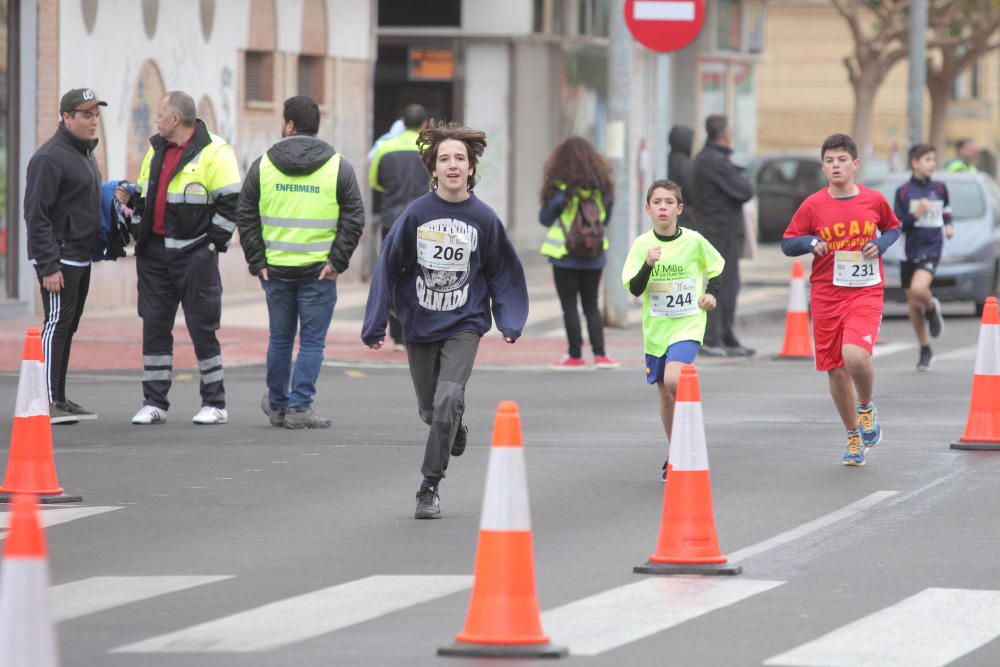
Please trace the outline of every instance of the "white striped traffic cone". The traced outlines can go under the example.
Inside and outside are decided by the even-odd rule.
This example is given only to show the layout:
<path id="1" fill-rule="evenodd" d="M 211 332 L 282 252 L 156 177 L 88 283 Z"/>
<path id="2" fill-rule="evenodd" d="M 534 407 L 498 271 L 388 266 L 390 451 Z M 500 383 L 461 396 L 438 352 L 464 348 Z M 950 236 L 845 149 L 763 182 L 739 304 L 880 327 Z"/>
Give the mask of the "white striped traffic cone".
<path id="1" fill-rule="evenodd" d="M 514 401 L 503 401 L 497 408 L 478 543 L 473 586 L 465 627 L 452 645 L 438 649 L 438 655 L 476 657 L 556 658 L 567 656 L 567 649 L 552 646 L 542 629 L 535 583 L 531 526 L 519 411 Z"/>
<path id="2" fill-rule="evenodd" d="M 49 604 L 49 575 L 45 540 L 35 496 L 27 494 L 17 494 L 11 505 L 9 532 L 4 549 L 4 557 L 0 574 L 0 664 L 4 667 L 58 667 L 59 663 L 55 631 Z"/>
<path id="3" fill-rule="evenodd" d="M 983 310 L 968 418 L 965 431 L 958 441 L 952 443 L 951 448 L 965 450 L 1000 450 L 1000 311 L 996 297 L 988 297 Z"/>

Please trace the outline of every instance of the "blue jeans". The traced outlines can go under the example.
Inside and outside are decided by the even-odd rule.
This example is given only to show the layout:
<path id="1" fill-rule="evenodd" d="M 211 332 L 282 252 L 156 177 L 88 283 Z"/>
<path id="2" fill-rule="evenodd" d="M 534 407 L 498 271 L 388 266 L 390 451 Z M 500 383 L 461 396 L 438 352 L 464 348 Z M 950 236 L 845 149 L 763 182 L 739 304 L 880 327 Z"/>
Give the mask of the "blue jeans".
<path id="1" fill-rule="evenodd" d="M 267 355 L 266 383 L 269 390 L 269 399 L 272 409 L 286 408 L 304 410 L 310 407 L 316 390 L 316 383 L 324 356 L 325 341 L 337 298 L 336 280 L 318 280 L 295 282 L 272 279 L 261 283 L 266 295 L 269 318 L 270 337 Z M 300 348 L 293 369 L 292 354 L 297 329 L 299 329 Z"/>

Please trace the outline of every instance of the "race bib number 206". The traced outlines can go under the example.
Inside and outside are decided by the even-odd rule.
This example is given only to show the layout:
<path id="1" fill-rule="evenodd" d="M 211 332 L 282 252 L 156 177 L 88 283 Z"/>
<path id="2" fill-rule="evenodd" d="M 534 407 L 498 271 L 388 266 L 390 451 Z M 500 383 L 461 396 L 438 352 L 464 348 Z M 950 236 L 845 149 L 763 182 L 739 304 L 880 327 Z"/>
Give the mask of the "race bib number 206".
<path id="1" fill-rule="evenodd" d="M 469 266 L 472 244 L 467 234 L 453 233 L 431 229 L 417 228 L 417 247 L 418 263 L 429 270 L 438 271 L 467 271 Z"/>

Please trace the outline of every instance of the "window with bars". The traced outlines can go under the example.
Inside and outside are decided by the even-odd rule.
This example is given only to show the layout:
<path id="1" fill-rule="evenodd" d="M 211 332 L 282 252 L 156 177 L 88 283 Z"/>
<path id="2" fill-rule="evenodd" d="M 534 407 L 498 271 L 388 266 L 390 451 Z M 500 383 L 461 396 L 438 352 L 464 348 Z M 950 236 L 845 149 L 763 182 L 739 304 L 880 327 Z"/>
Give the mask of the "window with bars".
<path id="1" fill-rule="evenodd" d="M 318 104 L 323 104 L 324 93 L 323 56 L 312 56 L 300 55 L 298 59 L 297 94 L 311 97 Z"/>
<path id="2" fill-rule="evenodd" d="M 246 102 L 270 102 L 274 100 L 274 56 L 272 52 L 248 51 L 245 54 L 245 76 L 244 93 Z"/>

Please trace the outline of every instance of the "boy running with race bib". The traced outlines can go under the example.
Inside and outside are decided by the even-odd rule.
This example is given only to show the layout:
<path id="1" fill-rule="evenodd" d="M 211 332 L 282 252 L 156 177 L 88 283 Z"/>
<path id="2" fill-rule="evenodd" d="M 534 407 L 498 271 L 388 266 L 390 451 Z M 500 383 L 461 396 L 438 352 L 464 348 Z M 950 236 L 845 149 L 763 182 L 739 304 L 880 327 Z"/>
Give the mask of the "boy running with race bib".
<path id="1" fill-rule="evenodd" d="M 481 337 L 491 329 L 494 319 L 507 344 L 517 341 L 528 316 L 528 293 L 521 263 L 496 213 L 473 194 L 478 161 L 486 147 L 485 133 L 451 123 L 433 123 L 421 132 L 417 144 L 423 161 L 432 177 L 432 191 L 414 200 L 396 220 L 384 240 L 371 283 L 362 332 L 363 342 L 374 350 L 383 346 L 390 304 L 394 306 L 402 328 L 420 419 L 430 427 L 421 472 L 424 478 L 417 493 L 415 519 L 440 518 L 439 489 L 451 456 L 460 456 L 466 448 L 467 430 L 463 423 L 466 384 L 471 374 Z"/>
<path id="2" fill-rule="evenodd" d="M 646 194 L 646 211 L 652 221 L 652 229 L 636 238 L 630 250 L 622 273 L 623 284 L 634 296 L 643 296 L 643 334 L 647 383 L 657 385 L 660 399 L 660 416 L 669 443 L 671 435 L 677 385 L 682 367 L 693 362 L 702 344 L 707 320 L 706 312 L 715 308 L 725 262 L 717 250 L 698 232 L 677 226 L 678 215 L 683 211 L 682 193 L 679 185 L 667 180 L 656 180 Z M 666 480 L 668 461 L 663 464 L 662 479 Z M 705 277 L 709 281 L 703 289 Z"/>
<path id="3" fill-rule="evenodd" d="M 811 308 L 817 370 L 828 372 L 830 392 L 847 432 L 847 444 L 843 459 L 844 466 L 864 466 L 866 449 L 879 443 L 882 438 L 876 407 L 873 400 L 874 374 L 872 351 L 882 318 L 884 295 L 881 255 L 900 237 L 899 222 L 883 195 L 854 182 L 860 166 L 855 142 L 845 134 L 833 134 L 825 140 L 821 149 L 822 168 L 829 185 L 807 198 L 796 212 L 784 234 L 782 249 L 787 256 L 814 254 L 811 278 Z"/>
<path id="4" fill-rule="evenodd" d="M 943 250 L 943 237 L 951 238 L 953 234 L 952 216 L 946 184 L 930 179 L 937 165 L 935 149 L 928 144 L 916 144 L 909 150 L 909 161 L 912 172 L 911 179 L 897 189 L 894 200 L 894 212 L 901 222 L 905 235 L 905 259 L 900 266 L 902 286 L 906 293 L 910 319 L 916 333 L 920 347 L 917 371 L 928 371 L 935 359 L 928 340 L 928 328 L 931 337 L 937 338 L 944 328 L 939 300 L 933 297 L 930 287 Z"/>

